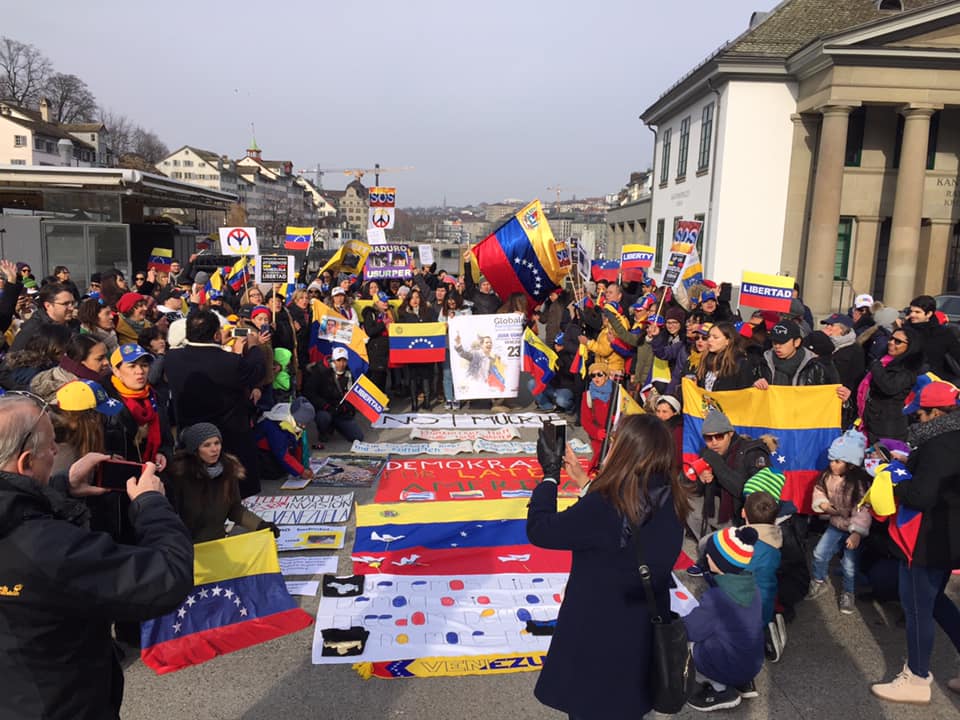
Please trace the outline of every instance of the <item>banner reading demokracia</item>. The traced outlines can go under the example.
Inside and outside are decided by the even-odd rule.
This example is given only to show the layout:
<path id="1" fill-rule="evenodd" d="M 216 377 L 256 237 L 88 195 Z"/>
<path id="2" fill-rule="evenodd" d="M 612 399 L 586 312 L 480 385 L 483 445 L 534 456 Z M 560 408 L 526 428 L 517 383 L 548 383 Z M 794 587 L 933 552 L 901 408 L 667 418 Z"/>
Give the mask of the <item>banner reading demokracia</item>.
<path id="1" fill-rule="evenodd" d="M 511 398 L 517 396 L 521 363 L 521 346 L 524 327 L 522 313 L 507 314 L 459 316 L 450 319 L 448 345 L 455 396 L 457 400 L 492 398 Z"/>

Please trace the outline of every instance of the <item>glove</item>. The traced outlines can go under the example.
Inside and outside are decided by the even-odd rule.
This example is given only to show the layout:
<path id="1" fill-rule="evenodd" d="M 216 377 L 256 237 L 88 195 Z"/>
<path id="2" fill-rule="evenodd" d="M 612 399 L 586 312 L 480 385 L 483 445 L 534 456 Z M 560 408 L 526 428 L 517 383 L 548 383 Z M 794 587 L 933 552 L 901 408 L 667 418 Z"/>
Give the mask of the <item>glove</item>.
<path id="1" fill-rule="evenodd" d="M 541 427 L 538 434 L 537 449 L 537 457 L 543 472 L 543 477 L 547 477 L 559 479 L 564 449 L 556 447 L 555 435 L 552 427 Z"/>
<path id="2" fill-rule="evenodd" d="M 263 520 L 258 524 L 257 529 L 258 530 L 268 529 L 272 532 L 275 538 L 278 538 L 280 534 L 280 530 L 278 526 L 274 523 Z"/>

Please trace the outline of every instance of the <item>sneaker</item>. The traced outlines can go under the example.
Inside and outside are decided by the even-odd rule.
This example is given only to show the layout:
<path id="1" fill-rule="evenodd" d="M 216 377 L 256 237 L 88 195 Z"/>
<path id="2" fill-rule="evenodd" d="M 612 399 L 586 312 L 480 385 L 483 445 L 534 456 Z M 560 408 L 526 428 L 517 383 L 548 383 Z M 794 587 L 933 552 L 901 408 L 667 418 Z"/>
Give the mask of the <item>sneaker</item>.
<path id="1" fill-rule="evenodd" d="M 814 579 L 810 581 L 807 598 L 812 599 L 818 597 L 827 591 L 828 587 L 827 583 L 824 581 L 819 581 Z"/>
<path id="2" fill-rule="evenodd" d="M 949 679 L 947 682 L 947 687 L 954 692 L 960 693 L 960 674 L 957 677 Z"/>
<path id="3" fill-rule="evenodd" d="M 687 575 L 693 577 L 701 577 L 705 573 L 705 569 L 697 564 L 693 564 L 686 569 Z"/>
<path id="4" fill-rule="evenodd" d="M 782 613 L 776 613 L 774 620 L 777 626 L 781 648 L 781 653 L 787 643 L 787 621 L 785 615 Z"/>
<path id="5" fill-rule="evenodd" d="M 839 601 L 839 610 L 841 614 L 848 615 L 854 614 L 856 608 L 854 594 L 847 592 L 842 592 Z"/>
<path id="6" fill-rule="evenodd" d="M 452 402 L 449 401 L 445 401 L 444 404 L 444 408 L 449 410 L 453 408 Z"/>
<path id="7" fill-rule="evenodd" d="M 458 401 L 454 401 L 451 405 L 453 410 L 457 410 L 461 409 L 461 403 Z M 469 408 L 469 402 L 468 402 L 464 404 L 464 407 Z"/>
<path id="8" fill-rule="evenodd" d="M 749 699 L 759 697 L 759 693 L 756 688 L 755 681 L 751 680 L 745 685 L 735 687 L 741 698 Z"/>
<path id="9" fill-rule="evenodd" d="M 771 663 L 775 663 L 780 660 L 782 653 L 782 643 L 779 636 L 779 631 L 776 622 L 772 621 L 764 628 L 765 654 L 766 659 Z"/>
<path id="10" fill-rule="evenodd" d="M 884 700 L 895 702 L 914 704 L 929 704 L 931 700 L 931 689 L 933 681 L 933 675 L 929 672 L 928 677 L 924 678 L 914 675 L 906 664 L 901 671 L 890 683 L 875 684 L 871 686 L 871 690 L 874 695 Z"/>
<path id="11" fill-rule="evenodd" d="M 708 712 L 736 707 L 741 703 L 741 696 L 736 689 L 729 687 L 722 691 L 716 691 L 711 683 L 703 683 L 699 690 L 694 693 L 687 702 L 690 707 L 699 711 Z"/>

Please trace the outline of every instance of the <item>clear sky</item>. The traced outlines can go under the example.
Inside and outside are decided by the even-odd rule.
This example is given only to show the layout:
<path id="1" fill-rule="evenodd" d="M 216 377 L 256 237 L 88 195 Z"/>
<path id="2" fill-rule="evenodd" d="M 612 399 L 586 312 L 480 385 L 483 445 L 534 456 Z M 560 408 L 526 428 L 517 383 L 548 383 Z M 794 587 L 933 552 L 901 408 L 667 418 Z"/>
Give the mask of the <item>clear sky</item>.
<path id="1" fill-rule="evenodd" d="M 372 3 L 286 0 L 252 3 L 215 0 L 81 3 L 47 0 L 39 12 L 29 0 L 12 0 L 4 10 L 1 34 L 38 46 L 60 71 L 84 78 L 101 103 L 155 131 L 173 150 L 184 143 L 239 158 L 249 143 L 251 121 L 265 159 L 292 160 L 297 167 L 415 166 L 415 170 L 381 177 L 382 183 L 398 186 L 398 206 L 459 205 L 508 198 L 557 197 L 545 187 L 561 185 L 563 198 L 601 195 L 621 189 L 632 170 L 646 169 L 652 161 L 652 135 L 637 116 L 668 87 L 722 44 L 746 30 L 752 10 L 770 10 L 776 0 L 601 0 L 597 2 L 496 0 L 474 3 L 409 0 Z M 327 175 L 324 187 L 342 188 L 348 179 Z"/>

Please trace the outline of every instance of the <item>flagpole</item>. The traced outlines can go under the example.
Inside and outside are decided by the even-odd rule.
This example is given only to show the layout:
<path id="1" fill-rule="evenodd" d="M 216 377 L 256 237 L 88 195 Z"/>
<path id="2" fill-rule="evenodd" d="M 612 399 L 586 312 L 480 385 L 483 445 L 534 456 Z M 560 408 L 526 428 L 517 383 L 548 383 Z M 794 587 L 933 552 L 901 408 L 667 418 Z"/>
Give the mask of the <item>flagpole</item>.
<path id="1" fill-rule="evenodd" d="M 598 459 L 596 465 L 605 457 L 609 444 L 615 411 L 614 409 L 619 407 L 620 397 L 620 384 L 615 382 L 610 404 L 608 407 L 608 411 L 605 426 L 605 435 L 600 452 L 600 459 Z"/>

